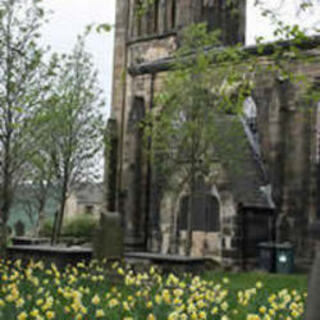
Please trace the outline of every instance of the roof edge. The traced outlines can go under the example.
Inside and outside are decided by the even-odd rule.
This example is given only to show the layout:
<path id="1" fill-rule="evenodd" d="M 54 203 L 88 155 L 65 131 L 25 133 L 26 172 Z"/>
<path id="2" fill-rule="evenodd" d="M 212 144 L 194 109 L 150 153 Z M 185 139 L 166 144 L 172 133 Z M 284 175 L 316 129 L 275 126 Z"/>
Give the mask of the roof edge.
<path id="1" fill-rule="evenodd" d="M 245 55 L 268 56 L 273 54 L 277 49 L 281 48 L 285 50 L 289 50 L 293 45 L 297 48 L 304 50 L 312 49 L 317 48 L 320 44 L 320 36 L 314 36 L 298 41 L 290 40 L 286 41 L 270 42 L 265 44 L 259 45 L 255 45 L 243 46 L 239 48 L 240 52 L 241 52 Z M 164 72 L 168 71 L 174 68 L 174 57 L 169 57 L 152 61 L 152 62 L 143 63 L 135 65 L 131 65 L 128 69 L 130 76 L 137 76 L 145 74 L 150 74 Z M 211 47 L 203 49 L 208 52 L 212 52 L 216 51 L 217 53 L 225 50 L 227 47 Z M 195 56 L 191 53 L 191 54 L 183 58 L 186 63 Z M 214 59 L 213 57 L 213 63 L 215 63 Z"/>

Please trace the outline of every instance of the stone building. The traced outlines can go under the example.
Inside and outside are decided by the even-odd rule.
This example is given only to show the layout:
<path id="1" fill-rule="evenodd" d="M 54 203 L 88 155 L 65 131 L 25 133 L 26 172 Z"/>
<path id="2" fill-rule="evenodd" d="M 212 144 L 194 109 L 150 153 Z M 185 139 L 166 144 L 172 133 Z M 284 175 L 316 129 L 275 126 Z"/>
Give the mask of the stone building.
<path id="1" fill-rule="evenodd" d="M 257 255 L 257 243 L 275 238 L 280 241 L 291 241 L 295 244 L 298 260 L 312 257 L 312 246 L 307 237 L 307 227 L 316 217 L 319 181 L 317 173 L 319 160 L 320 106 L 310 105 L 307 112 L 301 110 L 303 93 L 299 85 L 266 75 L 256 79 L 255 89 L 244 105 L 244 116 L 239 123 L 239 139 L 243 142 L 241 170 L 236 172 L 218 162 L 213 166 L 212 179 L 200 177 L 197 183 L 201 195 L 196 201 L 197 212 L 193 213 L 193 231 L 192 256 L 210 256 L 226 264 L 243 264 Z M 147 160 L 142 147 L 143 131 L 137 124 L 143 119 L 147 111 L 153 108 L 155 94 L 160 91 L 163 80 L 169 71 L 172 53 L 179 45 L 183 28 L 195 22 L 207 22 L 209 29 L 218 28 L 222 30 L 222 39 L 225 46 L 237 43 L 245 43 L 246 5 L 245 0 L 229 2 L 222 0 L 156 0 L 143 16 L 136 15 L 135 10 L 140 0 L 117 0 L 115 53 L 112 116 L 109 125 L 113 134 L 110 166 L 106 171 L 108 186 L 108 210 L 122 212 L 125 228 L 125 245 L 128 250 L 183 254 L 186 226 L 185 218 L 188 205 L 188 189 L 183 187 L 178 197 L 164 191 L 159 198 L 156 194 L 152 166 Z M 294 61 L 291 66 L 295 72 L 305 73 L 317 87 L 320 76 L 318 41 L 307 41 L 302 45 L 306 54 L 315 57 L 312 63 Z M 257 55 L 256 47 L 243 48 Z"/>
<path id="2" fill-rule="evenodd" d="M 104 213 L 104 192 L 103 194 L 104 189 L 102 183 L 98 183 L 82 182 L 84 183 L 79 183 L 73 187 L 67 198 L 66 202 L 65 211 L 65 220 L 75 218 L 80 215 L 89 215 L 94 217 L 98 219 L 103 211 Z"/>

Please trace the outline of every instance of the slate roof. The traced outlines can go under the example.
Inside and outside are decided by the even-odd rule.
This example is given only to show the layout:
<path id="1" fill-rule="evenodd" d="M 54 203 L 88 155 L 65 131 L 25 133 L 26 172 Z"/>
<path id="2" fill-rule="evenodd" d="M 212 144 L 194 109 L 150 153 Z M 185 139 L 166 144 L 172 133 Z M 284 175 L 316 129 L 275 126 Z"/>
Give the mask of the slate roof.
<path id="1" fill-rule="evenodd" d="M 272 201 L 266 192 L 262 192 L 261 188 L 265 187 L 268 183 L 261 158 L 256 153 L 249 140 L 243 124 L 238 117 L 232 116 L 220 116 L 216 122 L 216 135 L 214 143 L 214 148 L 218 157 L 226 171 L 231 188 L 236 201 L 246 207 L 252 207 L 269 209 L 273 209 Z"/>
<path id="2" fill-rule="evenodd" d="M 99 183 L 81 183 L 74 186 L 73 191 L 74 192 L 76 197 L 79 204 L 102 204 L 104 195 L 103 190 L 103 184 Z"/>

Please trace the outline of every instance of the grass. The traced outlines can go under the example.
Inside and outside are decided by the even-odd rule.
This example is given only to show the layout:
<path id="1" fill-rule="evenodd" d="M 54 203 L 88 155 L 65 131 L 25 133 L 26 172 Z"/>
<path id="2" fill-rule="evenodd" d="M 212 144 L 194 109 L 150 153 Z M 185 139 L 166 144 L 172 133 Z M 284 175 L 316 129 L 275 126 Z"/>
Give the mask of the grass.
<path id="1" fill-rule="evenodd" d="M 291 290 L 298 289 L 303 291 L 307 289 L 307 285 L 308 279 L 307 275 L 295 274 L 286 275 L 284 274 L 271 274 L 259 272 L 241 273 L 234 273 L 212 272 L 208 272 L 204 274 L 203 279 L 217 281 L 222 278 L 226 277 L 230 279 L 230 290 L 235 291 L 240 290 L 246 287 L 254 287 L 257 282 L 261 282 L 264 283 L 264 290 L 270 292 L 278 291 L 284 288 L 287 288 Z"/>

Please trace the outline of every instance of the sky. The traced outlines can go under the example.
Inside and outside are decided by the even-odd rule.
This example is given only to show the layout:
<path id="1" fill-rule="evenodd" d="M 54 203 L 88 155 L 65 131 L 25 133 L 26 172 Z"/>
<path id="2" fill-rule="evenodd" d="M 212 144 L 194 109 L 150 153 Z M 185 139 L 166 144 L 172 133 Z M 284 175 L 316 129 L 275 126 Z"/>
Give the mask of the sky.
<path id="1" fill-rule="evenodd" d="M 44 0 L 45 7 L 55 12 L 50 15 L 50 21 L 43 30 L 43 35 L 42 40 L 45 45 L 50 45 L 55 52 L 69 52 L 75 43 L 77 35 L 83 32 L 86 26 L 93 23 L 109 23 L 114 26 L 115 20 L 115 0 Z M 99 81 L 104 93 L 106 116 L 109 115 L 111 103 L 111 92 L 113 72 L 113 55 L 114 33 L 113 31 L 107 34 L 91 34 L 87 43 L 87 49 L 93 56 L 94 62 L 99 74 Z M 247 17 L 246 44 L 254 44 L 256 36 L 263 36 L 269 40 L 273 40 L 272 31 L 273 29 L 267 18 L 262 18 L 260 10 L 253 6 L 255 0 L 247 0 Z M 312 26 L 320 15 L 320 4 L 309 13 L 297 15 L 297 9 L 292 0 L 287 0 L 283 6 L 279 9 L 279 2 L 282 0 L 268 0 L 266 2 L 268 7 L 275 9 L 286 23 L 293 24 L 297 23 L 306 27 Z"/>
<path id="2" fill-rule="evenodd" d="M 94 23 L 109 23 L 114 25 L 115 19 L 115 0 L 44 0 L 44 7 L 54 12 L 49 15 L 49 22 L 44 28 L 42 34 L 42 40 L 45 45 L 50 45 L 53 51 L 61 53 L 70 52 L 75 44 L 78 34 L 83 33 L 87 25 Z M 102 91 L 103 89 L 106 108 L 106 115 L 109 114 L 111 102 L 111 91 L 113 64 L 114 31 L 98 34 L 93 32 L 89 37 L 87 43 L 87 51 L 92 54 L 95 66 L 99 73 L 99 80 Z"/>

